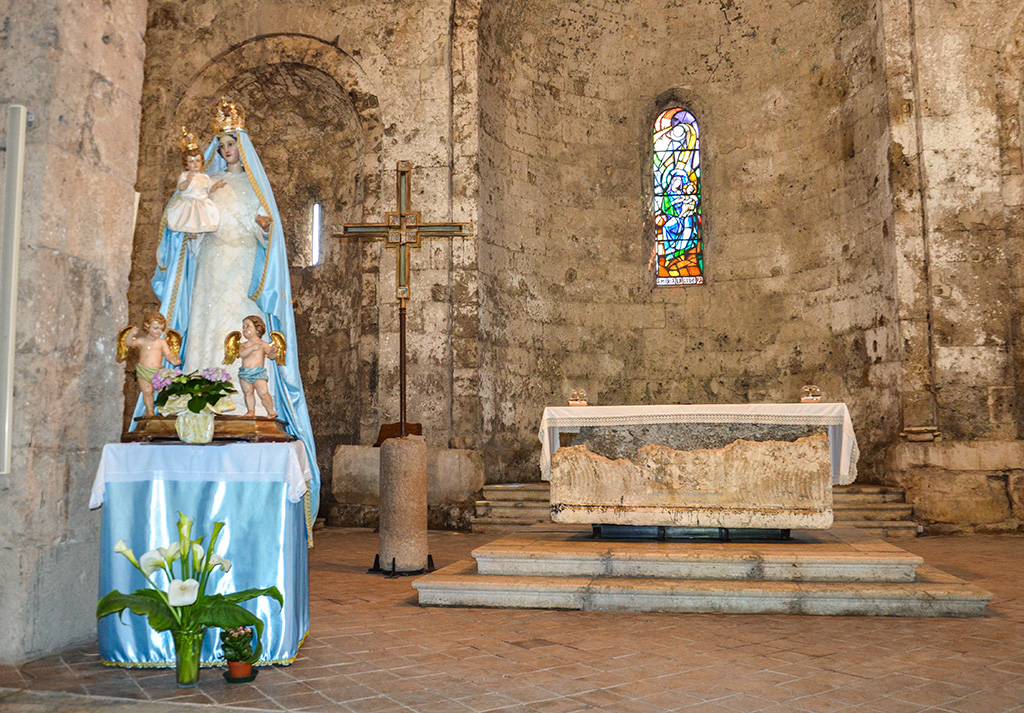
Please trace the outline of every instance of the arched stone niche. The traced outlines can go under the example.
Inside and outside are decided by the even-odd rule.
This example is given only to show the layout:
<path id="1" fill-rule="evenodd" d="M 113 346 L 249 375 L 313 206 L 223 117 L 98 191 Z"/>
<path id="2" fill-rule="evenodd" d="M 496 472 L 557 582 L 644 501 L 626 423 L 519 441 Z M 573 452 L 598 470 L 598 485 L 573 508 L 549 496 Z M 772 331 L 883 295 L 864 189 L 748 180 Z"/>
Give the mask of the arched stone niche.
<path id="1" fill-rule="evenodd" d="M 361 337 L 375 342 L 376 309 L 361 310 L 361 305 L 376 304 L 375 280 L 363 280 L 363 249 L 359 244 L 330 237 L 332 224 L 358 221 L 375 210 L 382 132 L 376 96 L 367 89 L 367 78 L 355 62 L 337 47 L 308 36 L 276 35 L 256 38 L 235 46 L 210 61 L 188 85 L 180 101 L 150 126 L 161 125 L 160 135 L 151 137 L 166 148 L 156 153 L 160 166 L 150 184 L 160 184 L 163 201 L 170 195 L 181 164 L 176 138 L 181 125 L 189 126 L 206 143 L 213 137 L 209 113 L 222 96 L 239 103 L 246 109 L 248 131 L 273 186 L 288 248 L 300 363 L 324 484 L 323 492 L 330 493 L 332 453 L 338 444 L 357 442 L 360 394 L 373 380 L 358 358 Z M 320 262 L 310 267 L 311 207 L 315 201 L 322 205 Z M 136 240 L 136 250 L 155 251 L 158 235 Z M 140 226 L 152 221 L 141 215 Z M 367 353 L 376 354 L 375 343 Z"/>

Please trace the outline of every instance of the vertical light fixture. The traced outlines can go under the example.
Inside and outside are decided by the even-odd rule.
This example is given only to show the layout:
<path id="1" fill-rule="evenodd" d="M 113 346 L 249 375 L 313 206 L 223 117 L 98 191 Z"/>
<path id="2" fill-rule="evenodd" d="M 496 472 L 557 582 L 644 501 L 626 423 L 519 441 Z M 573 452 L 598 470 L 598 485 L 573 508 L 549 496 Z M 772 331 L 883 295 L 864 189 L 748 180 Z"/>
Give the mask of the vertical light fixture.
<path id="1" fill-rule="evenodd" d="M 318 265 L 320 258 L 320 241 L 321 219 L 321 207 L 319 203 L 314 203 L 312 208 L 311 245 L 311 265 Z"/>
<path id="2" fill-rule="evenodd" d="M 8 111 L 5 189 L 3 199 L 4 214 L 0 231 L 0 475 L 11 472 L 13 420 L 13 385 L 15 350 L 18 261 L 19 254 L 25 146 L 27 121 L 27 111 L 24 106 L 10 105 Z"/>

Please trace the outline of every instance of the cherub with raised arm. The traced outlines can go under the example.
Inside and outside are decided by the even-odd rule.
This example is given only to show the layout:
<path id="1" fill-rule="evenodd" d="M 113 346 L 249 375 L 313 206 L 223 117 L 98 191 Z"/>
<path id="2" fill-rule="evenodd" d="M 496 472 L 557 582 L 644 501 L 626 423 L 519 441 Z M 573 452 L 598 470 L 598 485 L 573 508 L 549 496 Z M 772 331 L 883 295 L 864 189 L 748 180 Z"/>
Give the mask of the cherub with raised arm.
<path id="1" fill-rule="evenodd" d="M 154 405 L 154 387 L 151 379 L 162 366 L 164 359 L 176 366 L 180 366 L 182 362 L 179 356 L 181 337 L 177 331 L 166 329 L 167 323 L 165 317 L 159 311 L 150 311 L 145 314 L 141 331 L 138 326 L 127 326 L 121 329 L 117 338 L 117 362 L 125 361 L 129 350 L 138 349 L 138 362 L 135 369 L 138 385 L 142 393 L 146 417 L 155 416 Z"/>
<path id="2" fill-rule="evenodd" d="M 266 324 L 260 316 L 250 315 L 243 320 L 242 332 L 231 332 L 225 340 L 225 353 L 224 364 L 230 364 L 240 357 L 243 362 L 238 374 L 247 410 L 244 416 L 249 417 L 255 416 L 255 394 L 259 395 L 260 399 L 270 418 L 276 418 L 277 414 L 273 407 L 273 401 L 267 385 L 268 372 L 265 366 L 265 360 L 268 356 L 280 365 L 285 365 L 286 344 L 283 335 L 276 331 L 270 333 L 270 343 L 261 339 L 266 332 Z M 246 341 L 240 343 L 240 336 L 245 336 Z"/>

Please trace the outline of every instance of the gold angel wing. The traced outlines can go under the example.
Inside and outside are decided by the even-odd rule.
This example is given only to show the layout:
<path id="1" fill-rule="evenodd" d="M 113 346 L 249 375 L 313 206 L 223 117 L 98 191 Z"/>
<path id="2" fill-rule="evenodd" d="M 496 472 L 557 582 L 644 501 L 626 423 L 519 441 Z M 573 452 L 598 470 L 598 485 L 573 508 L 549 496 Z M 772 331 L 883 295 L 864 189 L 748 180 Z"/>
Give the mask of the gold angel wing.
<path id="1" fill-rule="evenodd" d="M 277 331 L 271 331 L 270 336 L 271 343 L 279 350 L 275 360 L 279 366 L 285 366 L 286 362 L 286 342 L 283 334 Z"/>
<path id="2" fill-rule="evenodd" d="M 180 357 L 180 352 L 182 341 L 182 337 L 180 333 L 172 329 L 167 330 L 166 340 L 171 351 L 176 357 Z"/>
<path id="3" fill-rule="evenodd" d="M 239 353 L 239 345 L 241 334 L 239 331 L 232 331 L 226 338 L 224 343 L 225 349 L 225 354 L 223 362 L 226 365 L 231 364 L 238 359 Z"/>
<path id="4" fill-rule="evenodd" d="M 129 325 L 122 328 L 118 333 L 116 340 L 116 362 L 123 362 L 127 358 L 129 347 L 127 340 L 128 335 L 132 329 L 132 325 Z"/>

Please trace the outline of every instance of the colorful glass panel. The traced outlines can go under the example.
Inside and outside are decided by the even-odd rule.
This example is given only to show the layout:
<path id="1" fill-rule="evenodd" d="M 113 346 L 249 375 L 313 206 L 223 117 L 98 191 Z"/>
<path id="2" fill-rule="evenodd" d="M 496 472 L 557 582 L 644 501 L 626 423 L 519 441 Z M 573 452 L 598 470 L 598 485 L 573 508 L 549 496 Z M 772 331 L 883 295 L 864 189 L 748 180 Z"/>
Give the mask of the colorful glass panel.
<path id="1" fill-rule="evenodd" d="M 695 117 L 687 110 L 677 107 L 662 112 L 656 119 L 653 132 L 654 220 L 656 226 L 657 274 L 656 285 L 688 285 L 704 283 L 704 271 L 701 196 L 699 128 Z"/>

